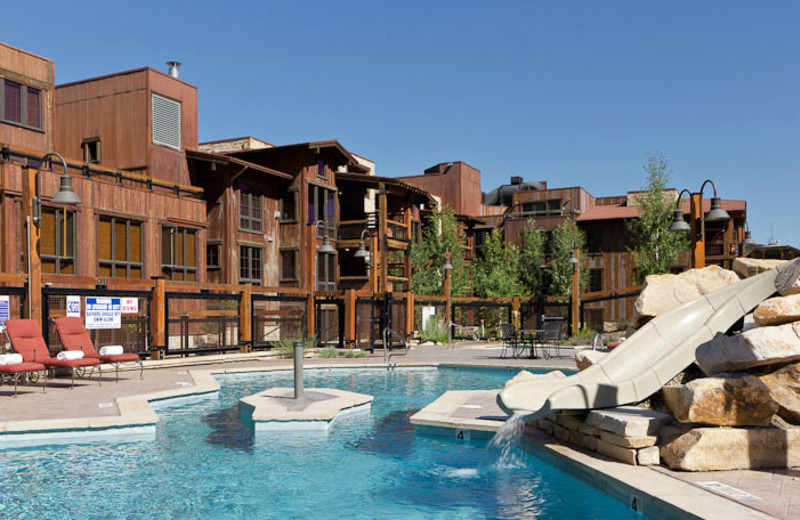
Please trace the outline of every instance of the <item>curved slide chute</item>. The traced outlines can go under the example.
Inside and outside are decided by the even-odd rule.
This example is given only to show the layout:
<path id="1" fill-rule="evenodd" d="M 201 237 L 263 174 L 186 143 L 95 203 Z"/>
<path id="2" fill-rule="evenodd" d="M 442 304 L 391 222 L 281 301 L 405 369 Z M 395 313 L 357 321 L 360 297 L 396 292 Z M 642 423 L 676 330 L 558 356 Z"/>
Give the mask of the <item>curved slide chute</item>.
<path id="1" fill-rule="evenodd" d="M 499 393 L 497 399 L 499 406 L 509 414 L 521 414 L 530 419 L 537 419 L 554 410 L 585 410 L 614 407 L 639 402 L 649 397 L 694 362 L 696 349 L 719 333 L 724 333 L 760 303 L 774 294 L 794 284 L 800 272 L 800 258 L 753 277 L 713 291 L 651 320 L 596 364 L 576 374 L 560 380 L 545 379 L 525 381 L 510 386 Z"/>

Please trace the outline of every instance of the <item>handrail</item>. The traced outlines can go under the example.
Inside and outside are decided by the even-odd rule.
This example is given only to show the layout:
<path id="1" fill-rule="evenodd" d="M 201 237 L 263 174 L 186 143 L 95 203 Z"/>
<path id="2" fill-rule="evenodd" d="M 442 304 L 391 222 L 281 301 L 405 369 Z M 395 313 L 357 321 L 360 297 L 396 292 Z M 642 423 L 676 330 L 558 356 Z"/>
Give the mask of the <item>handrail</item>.
<path id="1" fill-rule="evenodd" d="M 408 344 L 404 336 L 403 336 L 387 326 L 383 331 L 383 339 L 384 361 L 389 369 L 394 368 L 390 363 L 390 360 L 392 356 L 389 352 L 390 337 L 394 337 L 397 338 L 404 348 L 403 356 L 407 355 L 408 349 Z"/>

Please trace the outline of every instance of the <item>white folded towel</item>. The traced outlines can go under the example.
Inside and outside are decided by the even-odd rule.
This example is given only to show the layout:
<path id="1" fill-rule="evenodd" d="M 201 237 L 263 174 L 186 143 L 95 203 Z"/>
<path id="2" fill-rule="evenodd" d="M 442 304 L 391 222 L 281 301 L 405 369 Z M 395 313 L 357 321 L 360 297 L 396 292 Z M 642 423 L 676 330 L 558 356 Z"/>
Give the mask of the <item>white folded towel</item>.
<path id="1" fill-rule="evenodd" d="M 107 345 L 100 348 L 99 353 L 100 355 L 104 356 L 119 355 L 124 353 L 123 346 L 121 345 Z"/>
<path id="2" fill-rule="evenodd" d="M 23 362 L 23 358 L 21 354 L 15 353 L 10 354 L 0 355 L 0 365 L 10 365 L 19 364 Z"/>
<path id="3" fill-rule="evenodd" d="M 57 360 L 72 360 L 83 359 L 84 355 L 83 351 L 75 350 L 67 350 L 57 353 Z"/>

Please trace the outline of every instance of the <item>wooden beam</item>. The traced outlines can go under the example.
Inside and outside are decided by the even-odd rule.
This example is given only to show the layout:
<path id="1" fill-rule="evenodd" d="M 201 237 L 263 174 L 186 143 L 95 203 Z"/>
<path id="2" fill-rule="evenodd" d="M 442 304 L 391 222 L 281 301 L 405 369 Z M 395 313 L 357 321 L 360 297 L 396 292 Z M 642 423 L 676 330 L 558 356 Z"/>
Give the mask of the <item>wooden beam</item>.
<path id="1" fill-rule="evenodd" d="M 240 340 L 240 350 L 244 353 L 252 351 L 253 342 L 252 333 L 252 285 L 248 283 L 242 287 L 239 314 Z"/>
<path id="2" fill-rule="evenodd" d="M 39 227 L 33 224 L 33 199 L 35 191 L 36 170 L 23 165 L 22 169 L 23 181 L 22 214 L 26 236 L 25 267 L 28 277 L 28 305 L 27 318 L 35 320 L 41 325 L 42 315 L 41 289 L 42 285 L 41 260 L 39 250 L 40 231 Z"/>
<path id="3" fill-rule="evenodd" d="M 151 350 L 152 359 L 161 359 L 165 348 L 165 328 L 166 324 L 165 307 L 165 300 L 166 284 L 164 278 L 160 278 L 155 281 L 151 305 L 151 336 L 152 338 L 151 347 L 156 347 Z"/>

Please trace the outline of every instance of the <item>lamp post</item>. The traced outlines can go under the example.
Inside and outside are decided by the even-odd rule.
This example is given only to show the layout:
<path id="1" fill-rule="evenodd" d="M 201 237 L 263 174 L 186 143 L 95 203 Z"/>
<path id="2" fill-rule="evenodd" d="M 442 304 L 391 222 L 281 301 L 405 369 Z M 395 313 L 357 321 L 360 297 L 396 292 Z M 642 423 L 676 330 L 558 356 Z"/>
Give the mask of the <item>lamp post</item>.
<path id="1" fill-rule="evenodd" d="M 68 167 L 65 160 L 59 153 L 49 152 L 42 157 L 33 180 L 34 188 L 31 194 L 31 180 L 28 173 L 24 179 L 23 185 L 25 201 L 30 200 L 30 214 L 26 215 L 27 241 L 28 293 L 27 297 L 28 305 L 28 318 L 40 320 L 41 270 L 41 261 L 38 243 L 40 236 L 41 210 L 41 173 L 43 164 L 48 161 L 52 171 L 52 159 L 56 158 L 61 162 L 63 173 L 60 178 L 60 186 L 58 191 L 51 199 L 52 203 L 61 204 L 80 205 L 82 201 L 78 195 L 73 191 L 72 180 L 68 173 Z"/>
<path id="2" fill-rule="evenodd" d="M 450 271 L 454 270 L 450 260 L 450 252 L 447 248 L 445 255 L 445 261 L 441 269 L 445 272 L 444 283 L 444 289 L 446 301 L 445 316 L 445 324 L 447 328 L 448 345 L 450 342 L 451 336 L 451 327 L 450 323 L 451 319 L 451 284 Z"/>
<path id="3" fill-rule="evenodd" d="M 573 241 L 571 255 L 567 262 L 573 266 L 572 281 L 571 310 L 571 327 L 573 336 L 578 331 L 579 323 L 579 292 L 580 284 L 579 261 L 580 252 Z"/>
<path id="4" fill-rule="evenodd" d="M 685 189 L 680 192 L 677 200 L 673 223 L 669 228 L 670 231 L 679 232 L 690 231 L 691 247 L 691 268 L 705 268 L 705 222 L 725 222 L 730 220 L 730 215 L 722 208 L 721 201 L 717 194 L 716 186 L 712 180 L 707 179 L 702 184 L 699 192 L 691 193 Z M 685 191 L 690 196 L 690 224 L 686 224 L 683 213 L 680 208 L 681 196 Z M 703 191 L 705 186 L 710 183 L 713 189 L 709 214 L 704 214 L 703 207 Z"/>

